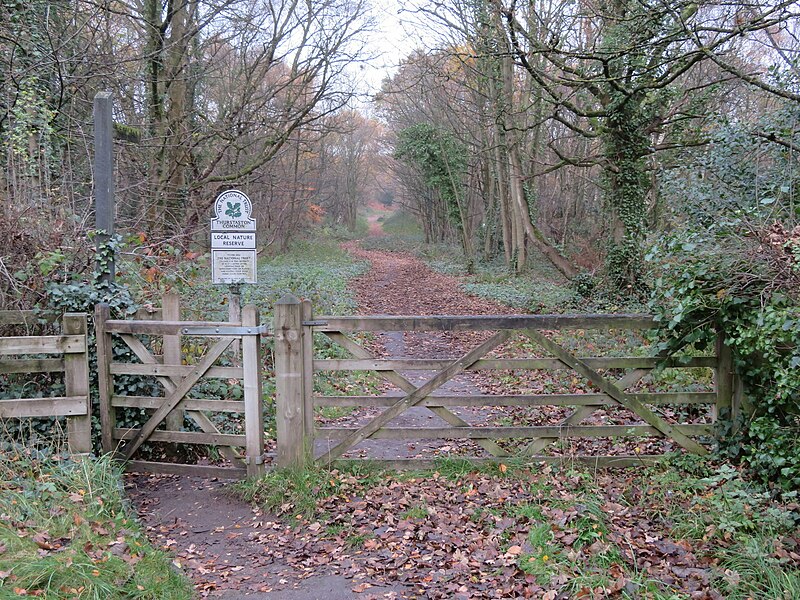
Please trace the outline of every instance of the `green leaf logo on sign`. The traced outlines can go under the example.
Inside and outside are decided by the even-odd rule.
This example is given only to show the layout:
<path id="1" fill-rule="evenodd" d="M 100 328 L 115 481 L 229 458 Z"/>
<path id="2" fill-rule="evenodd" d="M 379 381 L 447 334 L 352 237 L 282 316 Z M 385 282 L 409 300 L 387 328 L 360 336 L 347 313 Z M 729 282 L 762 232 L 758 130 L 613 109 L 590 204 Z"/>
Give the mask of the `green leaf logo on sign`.
<path id="1" fill-rule="evenodd" d="M 241 202 L 232 203 L 227 201 L 227 208 L 225 211 L 225 215 L 229 216 L 233 218 L 237 218 L 241 217 Z"/>

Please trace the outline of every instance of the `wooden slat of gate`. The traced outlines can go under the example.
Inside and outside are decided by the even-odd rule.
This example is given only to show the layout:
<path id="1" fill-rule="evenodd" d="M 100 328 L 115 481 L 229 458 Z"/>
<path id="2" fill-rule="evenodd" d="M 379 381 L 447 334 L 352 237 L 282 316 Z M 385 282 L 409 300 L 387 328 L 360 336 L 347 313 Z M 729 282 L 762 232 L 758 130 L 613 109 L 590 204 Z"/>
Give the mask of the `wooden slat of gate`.
<path id="1" fill-rule="evenodd" d="M 447 406 L 498 407 L 521 406 L 527 407 L 536 406 L 592 406 L 596 408 L 607 406 L 616 406 L 620 404 L 606 394 L 597 393 L 577 394 L 492 395 L 449 395 L 433 394 L 419 402 L 417 406 Z M 717 392 L 690 392 L 640 393 L 627 393 L 645 404 L 660 405 L 715 404 L 717 396 Z M 387 407 L 396 402 L 397 396 L 318 396 L 313 396 L 314 407 L 332 406 L 343 407 Z M 626 384 L 621 378 L 616 385 L 624 390 L 637 381 Z M 643 375 L 649 373 L 650 369 L 643 369 L 636 372 Z"/>
<path id="2" fill-rule="evenodd" d="M 158 364 L 156 358 L 151 354 L 140 340 L 131 334 L 121 334 L 121 338 L 141 361 L 144 364 Z M 216 434 L 221 433 L 205 414 L 196 410 L 187 410 L 187 414 L 196 422 L 205 433 Z M 167 397 L 174 392 L 177 386 L 180 382 L 180 378 L 175 376 L 169 377 L 161 376 L 157 376 L 157 380 L 163 385 L 166 392 Z M 226 458 L 235 464 L 240 463 L 240 456 L 233 447 L 224 446 L 219 449 Z M 178 406 L 184 403 L 183 399 Z"/>
<path id="3" fill-rule="evenodd" d="M 653 426 L 642 424 L 621 424 L 619 425 L 587 425 L 568 427 L 557 425 L 547 426 L 449 427 L 384 427 L 374 432 L 371 439 L 411 440 L 452 439 L 486 439 L 555 437 L 562 438 L 631 437 L 662 437 L 663 433 Z M 358 428 L 352 427 L 338 427 L 334 428 L 320 428 L 316 430 L 324 439 L 332 441 L 341 440 Z M 696 435 L 708 435 L 712 426 L 708 424 L 688 424 L 683 426 L 686 432 Z M 206 434 L 192 434 L 197 436 Z"/>
<path id="4" fill-rule="evenodd" d="M 370 370 L 378 371 L 391 370 L 439 370 L 451 362 L 446 359 L 375 359 L 324 359 L 315 361 L 314 369 L 318 371 L 342 371 L 355 370 L 359 371 Z M 655 357 L 580 357 L 581 360 L 591 367 L 597 369 L 654 368 L 658 366 L 687 368 L 688 367 L 702 367 L 715 368 L 717 364 L 717 357 L 700 356 L 702 357 L 680 357 L 668 359 L 662 359 Z M 469 370 L 515 370 L 519 369 L 530 370 L 538 369 L 559 370 L 572 370 L 557 358 L 506 358 L 504 359 L 483 359 L 476 362 Z"/>
<path id="5" fill-rule="evenodd" d="M 342 333 L 329 332 L 325 335 L 344 348 L 354 356 L 360 359 L 370 359 L 375 358 L 371 353 Z M 396 371 L 378 371 L 379 375 L 405 392 L 414 393 L 418 387 Z M 472 427 L 469 423 L 451 411 L 443 407 L 429 407 L 428 409 L 451 425 L 458 427 Z M 508 453 L 495 442 L 489 439 L 479 438 L 475 442 L 494 456 L 508 456 Z"/>
<path id="6" fill-rule="evenodd" d="M 182 358 L 181 337 L 179 334 L 173 335 L 163 335 L 162 342 L 162 362 L 165 364 L 182 364 Z M 169 321 L 180 321 L 180 303 L 179 296 L 174 293 L 165 293 L 162 298 L 162 319 Z M 165 421 L 167 430 L 179 431 L 183 428 L 184 418 L 183 410 L 177 409 L 167 415 Z M 165 389 L 168 395 L 172 390 L 168 390 L 165 384 Z M 173 380 L 174 384 L 178 382 Z"/>
<path id="7" fill-rule="evenodd" d="M 490 338 L 479 346 L 451 364 L 413 392 L 402 398 L 395 404 L 384 411 L 367 424 L 350 435 L 344 440 L 321 457 L 318 462 L 324 464 L 329 464 L 355 445 L 368 438 L 376 431 L 427 396 L 433 391 L 466 369 L 477 360 L 507 340 L 514 333 L 508 329 L 496 333 Z"/>
<path id="8" fill-rule="evenodd" d="M 527 329 L 544 330 L 587 329 L 597 330 L 620 329 L 644 330 L 654 328 L 657 324 L 651 315 L 639 314 L 588 314 L 582 315 L 442 315 L 416 316 L 352 316 L 348 317 L 318 316 L 319 324 L 314 325 L 314 330 L 318 332 L 337 331 L 342 332 L 393 331 L 476 331 L 523 330 Z"/>
<path id="9" fill-rule="evenodd" d="M 178 384 L 172 394 L 168 395 L 163 404 L 154 413 L 141 429 L 136 436 L 125 448 L 124 455 L 125 459 L 129 459 L 156 428 L 169 412 L 175 408 L 183 398 L 230 345 L 234 338 L 223 338 L 212 347 L 193 371 Z"/>
<path id="10" fill-rule="evenodd" d="M 666 436 L 671 438 L 684 448 L 698 455 L 705 455 L 709 453 L 707 449 L 681 432 L 679 428 L 669 424 L 637 400 L 629 397 L 614 384 L 544 335 L 534 330 L 524 330 L 526 335 L 545 349 L 567 364 L 594 384 L 602 391 L 636 414 L 646 422 L 660 431 Z"/>

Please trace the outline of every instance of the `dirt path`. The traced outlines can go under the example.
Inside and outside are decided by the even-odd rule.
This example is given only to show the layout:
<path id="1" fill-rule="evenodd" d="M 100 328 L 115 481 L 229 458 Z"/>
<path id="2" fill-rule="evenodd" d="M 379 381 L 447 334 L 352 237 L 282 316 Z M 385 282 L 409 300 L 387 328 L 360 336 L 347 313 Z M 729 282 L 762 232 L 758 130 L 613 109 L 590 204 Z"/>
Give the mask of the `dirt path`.
<path id="1" fill-rule="evenodd" d="M 232 600 L 243 598 L 281 600 L 346 600 L 369 597 L 352 591 L 359 583 L 348 576 L 348 571 L 335 565 L 325 568 L 306 565 L 302 546 L 294 547 L 288 553 L 285 545 L 275 545 L 275 540 L 293 540 L 295 531 L 288 519 L 277 519 L 230 495 L 225 489 L 226 483 L 215 479 L 161 475 L 133 475 L 127 476 L 125 487 L 132 504 L 147 528 L 148 536 L 155 545 L 176 554 L 174 564 L 191 579 L 200 597 Z M 406 588 L 402 586 L 377 586 L 374 591 L 382 597 L 394 598 L 405 597 Z"/>
<path id="2" fill-rule="evenodd" d="M 466 294 L 459 287 L 460 282 L 458 278 L 438 273 L 430 269 L 424 262 L 410 254 L 363 249 L 357 242 L 349 242 L 343 245 L 349 252 L 358 258 L 369 261 L 372 267 L 368 273 L 352 281 L 360 311 L 366 314 L 413 314 L 424 315 L 447 314 L 513 314 L 513 310 L 508 307 Z"/>
<path id="3" fill-rule="evenodd" d="M 175 553 L 177 563 L 193 581 L 200 596 L 217 598 L 323 599 L 329 600 L 414 597 L 413 588 L 403 585 L 380 586 L 380 582 L 362 585 L 367 573 L 352 560 L 320 566 L 317 561 L 307 560 L 303 548 L 307 542 L 297 541 L 294 530 L 282 520 L 266 514 L 226 494 L 223 482 L 197 478 L 131 475 L 125 483 L 129 496 L 155 543 Z M 418 259 L 410 255 L 361 249 L 354 241 L 346 246 L 356 257 L 372 262 L 372 269 L 353 283 L 360 311 L 365 314 L 502 314 L 511 312 L 508 308 L 467 295 L 460 291 L 458 279 L 432 271 Z M 379 335 L 377 346 L 382 354 L 398 357 L 456 357 L 480 337 L 467 333 L 417 334 L 388 333 Z M 410 444 L 366 441 L 352 455 L 381 458 L 425 456 L 440 452 L 441 445 L 424 442 Z M 426 409 L 417 408 L 391 423 L 396 426 L 443 425 L 443 421 Z M 444 389 L 453 392 L 480 393 L 475 383 L 466 376 L 452 380 Z M 459 415 L 474 424 L 487 416 L 479 409 L 462 409 Z M 418 371 L 405 374 L 417 384 L 432 374 Z M 354 415 L 351 423 L 358 424 L 369 418 L 371 413 L 361 412 Z M 381 231 L 376 219 L 371 225 L 375 235 Z"/>
<path id="4" fill-rule="evenodd" d="M 511 314 L 510 308 L 464 294 L 457 278 L 434 272 L 419 259 L 409 254 L 364 249 L 356 242 L 348 242 L 344 247 L 353 255 L 373 265 L 369 272 L 351 282 L 359 305 L 359 314 L 382 315 L 488 314 Z M 388 332 L 377 334 L 374 345 L 383 358 L 457 358 L 479 343 L 486 336 L 482 334 L 440 332 Z M 365 440 L 345 456 L 375 459 L 418 458 L 444 455 L 468 445 L 478 456 L 482 450 L 472 442 L 454 443 L 441 440 L 416 440 L 412 443 L 392 440 Z M 413 407 L 389 423 L 390 427 L 445 427 L 449 424 L 426 407 Z M 483 393 L 476 375 L 467 373 L 450 380 L 439 389 L 441 393 L 476 395 Z M 475 407 L 458 407 L 451 412 L 473 425 L 484 423 L 494 411 Z M 347 426 L 359 426 L 366 424 L 379 411 L 363 409 L 348 418 Z M 400 373 L 418 387 L 434 375 L 435 371 L 406 371 Z M 333 443 L 318 438 L 315 450 L 320 455 Z M 399 397 L 403 395 L 399 389 L 390 387 L 383 393 Z"/>

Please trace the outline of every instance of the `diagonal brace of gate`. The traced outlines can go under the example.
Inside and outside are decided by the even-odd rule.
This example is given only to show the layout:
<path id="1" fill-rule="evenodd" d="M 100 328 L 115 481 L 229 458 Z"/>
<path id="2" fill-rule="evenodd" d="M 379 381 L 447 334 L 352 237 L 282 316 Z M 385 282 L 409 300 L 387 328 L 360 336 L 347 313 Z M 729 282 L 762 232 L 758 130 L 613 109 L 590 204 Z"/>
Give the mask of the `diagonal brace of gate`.
<path id="1" fill-rule="evenodd" d="M 389 422 L 425 398 L 442 385 L 471 366 L 478 360 L 492 350 L 506 341 L 513 334 L 513 330 L 502 330 L 493 335 L 490 339 L 444 368 L 436 375 L 414 391 L 403 397 L 396 403 L 385 410 L 364 426 L 349 435 L 317 460 L 318 464 L 326 465 L 338 458 L 352 447 L 371 436 Z"/>
<path id="2" fill-rule="evenodd" d="M 373 354 L 340 332 L 325 332 L 329 338 L 349 352 L 355 357 L 361 359 L 370 359 L 374 358 Z M 407 393 L 414 393 L 418 387 L 397 371 L 379 371 L 377 374 Z M 457 427 L 472 427 L 469 423 L 445 407 L 427 406 L 429 410 L 450 424 Z M 476 438 L 474 441 L 494 456 L 500 457 L 510 455 L 493 440 L 483 438 Z"/>
<path id="3" fill-rule="evenodd" d="M 606 394 L 615 400 L 621 405 L 635 413 L 646 422 L 667 437 L 671 438 L 684 448 L 698 455 L 706 455 L 708 450 L 675 427 L 669 424 L 639 401 L 627 395 L 616 385 L 605 378 L 592 368 L 546 336 L 534 330 L 524 330 L 525 334 L 564 363 L 585 377 Z"/>
<path id="4" fill-rule="evenodd" d="M 200 363 L 198 363 L 191 373 L 181 380 L 172 392 L 167 396 L 162 404 L 142 427 L 135 436 L 126 446 L 124 450 L 124 457 L 127 461 L 147 439 L 166 416 L 182 401 L 184 397 L 229 346 L 234 338 L 222 338 L 209 350 Z"/>

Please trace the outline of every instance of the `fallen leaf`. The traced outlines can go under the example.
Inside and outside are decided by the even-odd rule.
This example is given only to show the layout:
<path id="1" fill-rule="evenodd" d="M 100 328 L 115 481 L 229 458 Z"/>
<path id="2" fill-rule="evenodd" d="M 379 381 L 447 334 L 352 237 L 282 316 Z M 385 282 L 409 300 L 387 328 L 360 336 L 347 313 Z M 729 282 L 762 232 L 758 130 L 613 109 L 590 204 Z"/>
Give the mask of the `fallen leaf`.
<path id="1" fill-rule="evenodd" d="M 40 549 L 47 550 L 52 550 L 56 547 L 50 543 L 50 539 L 48 534 L 44 532 L 41 532 L 33 536 L 32 540 Z"/>

